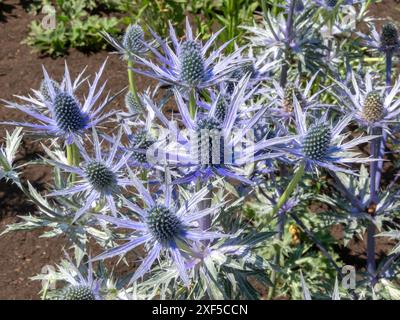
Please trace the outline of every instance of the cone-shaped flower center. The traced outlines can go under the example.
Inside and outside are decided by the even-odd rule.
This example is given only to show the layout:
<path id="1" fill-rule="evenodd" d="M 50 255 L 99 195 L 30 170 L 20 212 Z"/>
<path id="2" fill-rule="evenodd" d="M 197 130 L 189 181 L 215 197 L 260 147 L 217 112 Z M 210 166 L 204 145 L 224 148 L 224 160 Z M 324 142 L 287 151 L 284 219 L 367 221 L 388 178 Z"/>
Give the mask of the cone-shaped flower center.
<path id="1" fill-rule="evenodd" d="M 381 45 L 387 49 L 397 47 L 399 44 L 399 37 L 397 27 L 392 23 L 387 23 L 382 27 L 381 38 Z"/>
<path id="2" fill-rule="evenodd" d="M 185 42 L 181 45 L 179 57 L 180 63 L 180 79 L 190 86 L 195 86 L 199 84 L 203 80 L 205 71 L 204 61 L 200 46 L 195 42 L 190 40 Z"/>
<path id="3" fill-rule="evenodd" d="M 222 96 L 220 96 L 217 103 L 215 114 L 215 118 L 222 123 L 223 122 L 224 122 L 226 116 L 227 102 L 226 98 Z"/>
<path id="4" fill-rule="evenodd" d="M 271 132 L 269 127 L 270 123 L 270 122 L 266 116 L 262 116 L 254 126 L 253 129 L 255 140 L 257 142 L 261 141 L 263 138 L 267 136 L 267 134 Z"/>
<path id="5" fill-rule="evenodd" d="M 366 121 L 373 123 L 382 120 L 384 115 L 384 108 L 382 100 L 380 94 L 376 92 L 371 92 L 369 93 L 368 93 L 365 99 L 363 109 L 363 116 Z"/>
<path id="6" fill-rule="evenodd" d="M 110 170 L 107 166 L 97 161 L 93 161 L 86 166 L 85 171 L 87 178 L 92 186 L 96 191 L 101 192 L 110 193 L 116 190 L 117 186 L 117 178 L 114 172 Z"/>
<path id="7" fill-rule="evenodd" d="M 95 300 L 95 297 L 93 292 L 89 287 L 85 286 L 69 286 L 65 291 L 63 297 L 64 300 Z"/>
<path id="8" fill-rule="evenodd" d="M 132 53 L 139 54 L 144 48 L 144 33 L 141 27 L 137 25 L 130 25 L 127 29 L 124 35 L 123 40 L 123 45 L 125 49 Z"/>
<path id="9" fill-rule="evenodd" d="M 40 87 L 40 91 L 42 95 L 46 101 L 50 101 L 51 99 L 49 87 L 48 82 L 47 84 L 46 80 L 43 80 L 41 83 Z M 51 79 L 50 81 L 53 88 L 55 94 L 59 94 L 61 91 L 58 83 L 55 81 Z"/>
<path id="10" fill-rule="evenodd" d="M 295 6 L 295 12 L 298 13 L 304 10 L 305 7 L 304 6 L 303 0 L 297 0 Z"/>
<path id="11" fill-rule="evenodd" d="M 309 129 L 303 141 L 303 154 L 307 157 L 313 160 L 321 160 L 325 158 L 327 152 L 330 145 L 331 139 L 331 130 L 329 126 L 321 124 L 313 126 Z"/>
<path id="12" fill-rule="evenodd" d="M 199 164 L 206 166 L 212 165 L 225 164 L 224 145 L 224 138 L 221 126 L 221 122 L 219 120 L 212 118 L 205 118 L 207 119 L 202 119 L 197 122 L 196 142 L 197 150 L 197 157 Z"/>
<path id="13" fill-rule="evenodd" d="M 143 130 L 139 132 L 132 134 L 129 138 L 131 143 L 132 149 L 136 150 L 132 153 L 132 158 L 136 161 L 140 163 L 147 163 L 147 155 L 146 153 L 149 148 L 155 143 L 155 140 L 145 131 Z"/>
<path id="14" fill-rule="evenodd" d="M 249 75 L 251 79 L 256 73 L 255 67 L 253 63 L 251 63 L 239 68 L 232 72 L 231 77 L 231 78 L 235 80 L 236 81 L 229 81 L 227 85 L 227 93 L 231 94 L 234 92 L 235 86 L 244 76 Z"/>
<path id="15" fill-rule="evenodd" d="M 182 229 L 182 223 L 180 219 L 176 216 L 175 212 L 173 212 L 167 208 L 161 205 L 155 205 L 148 213 L 147 220 L 147 224 L 150 231 L 153 236 L 162 244 L 166 244 L 173 240 L 181 233 Z"/>
<path id="16" fill-rule="evenodd" d="M 326 2 L 325 2 L 328 7 L 333 8 L 337 5 L 338 1 L 339 0 L 326 0 Z"/>
<path id="17" fill-rule="evenodd" d="M 88 120 L 86 115 L 81 112 L 79 105 L 75 99 L 70 95 L 66 93 L 60 93 L 55 97 L 54 104 L 54 109 L 55 119 L 58 125 L 62 130 L 67 131 L 76 132 L 84 129 L 87 124 Z"/>
<path id="18" fill-rule="evenodd" d="M 301 94 L 297 87 L 295 85 L 290 83 L 285 87 L 283 101 L 283 110 L 288 113 L 292 113 L 294 110 L 293 100 L 294 96 L 295 95 L 299 103 L 301 104 L 303 99 Z"/>
<path id="19" fill-rule="evenodd" d="M 142 112 L 142 108 L 140 104 L 137 100 L 135 96 L 132 92 L 128 92 L 125 96 L 125 104 L 130 113 L 134 114 L 138 114 Z"/>

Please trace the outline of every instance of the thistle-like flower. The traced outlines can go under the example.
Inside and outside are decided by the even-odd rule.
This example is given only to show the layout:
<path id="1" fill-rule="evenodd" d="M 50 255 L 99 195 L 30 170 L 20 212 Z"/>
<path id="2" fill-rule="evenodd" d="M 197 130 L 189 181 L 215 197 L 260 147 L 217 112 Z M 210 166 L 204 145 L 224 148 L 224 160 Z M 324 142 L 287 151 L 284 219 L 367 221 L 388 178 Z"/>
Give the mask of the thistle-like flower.
<path id="1" fill-rule="evenodd" d="M 50 89 L 49 86 L 45 80 L 42 80 L 39 91 L 44 101 L 50 101 L 51 99 Z M 62 92 L 63 91 L 60 87 L 60 84 L 54 80 L 50 78 L 50 82 L 53 89 L 56 95 Z"/>
<path id="2" fill-rule="evenodd" d="M 132 92 L 128 92 L 125 96 L 125 100 L 124 98 L 126 108 L 127 108 L 129 113 L 132 115 L 137 115 L 143 112 L 143 110 L 142 106 L 137 100 L 135 96 Z"/>
<path id="3" fill-rule="evenodd" d="M 362 1 L 348 0 L 313 0 L 312 2 L 316 3 L 314 4 L 325 9 L 326 10 L 331 11 L 338 7 L 338 6 L 347 5 L 352 5 L 359 2 L 363 2 Z"/>
<path id="4" fill-rule="evenodd" d="M 360 79 L 353 72 L 351 75 L 351 81 L 350 85 L 342 82 L 336 81 L 342 93 L 337 96 L 343 107 L 353 114 L 356 121 L 362 126 L 366 128 L 381 127 L 389 133 L 388 125 L 397 121 L 400 110 L 400 101 L 396 99 L 400 91 L 400 77 L 395 83 L 387 95 L 385 86 L 380 86 L 373 81 L 376 80 L 370 72 L 367 72 L 364 79 Z"/>
<path id="5" fill-rule="evenodd" d="M 380 34 L 376 29 L 375 25 L 369 23 L 370 34 L 368 35 L 364 34 L 360 32 L 356 33 L 365 41 L 366 45 L 373 49 L 386 53 L 391 54 L 398 51 L 400 47 L 400 40 L 397 26 L 393 22 L 388 22 L 382 26 Z"/>
<path id="6" fill-rule="evenodd" d="M 308 82 L 305 83 L 305 87 L 302 86 L 299 78 L 292 82 L 288 82 L 284 88 L 277 81 L 273 80 L 273 88 L 269 88 L 267 87 L 260 91 L 263 95 L 269 96 L 269 101 L 275 101 L 275 106 L 271 107 L 269 110 L 273 116 L 279 121 L 283 120 L 289 122 L 293 121 L 295 117 L 294 96 L 295 96 L 303 110 L 310 108 L 313 109 L 319 107 L 328 107 L 328 105 L 324 105 L 319 102 L 318 98 L 325 89 L 318 90 L 318 91 L 314 93 L 310 92 L 314 85 L 315 80 L 319 73 L 317 71 Z"/>
<path id="7" fill-rule="evenodd" d="M 266 80 L 270 78 L 270 74 L 276 71 L 280 64 L 275 61 L 269 61 L 268 57 L 269 53 L 257 57 L 254 53 L 253 48 L 250 48 L 245 58 L 249 60 L 249 62 L 241 67 L 235 70 L 231 75 L 229 81 L 222 83 L 222 88 L 219 90 L 225 92 L 228 96 L 233 94 L 235 86 L 240 82 L 240 80 L 246 76 L 250 77 L 248 85 L 248 89 L 251 89 L 258 85 L 261 82 Z"/>
<path id="8" fill-rule="evenodd" d="M 102 277 L 97 277 L 93 269 L 93 265 L 90 261 L 86 264 L 72 262 L 67 253 L 65 254 L 67 258 L 62 260 L 55 270 L 49 270 L 49 273 L 39 275 L 33 278 L 34 279 L 48 282 L 47 286 L 54 285 L 58 285 L 62 282 L 67 284 L 63 288 L 50 290 L 49 296 L 51 296 L 58 300 L 102 300 L 101 288 L 103 281 Z"/>
<path id="9" fill-rule="evenodd" d="M 61 82 L 59 82 L 51 78 L 47 80 L 44 78 L 41 82 L 40 86 L 38 90 L 32 88 L 33 95 L 23 96 L 16 95 L 16 97 L 26 102 L 30 105 L 36 109 L 45 110 L 47 109 L 46 105 L 46 101 L 52 101 L 52 97 L 53 97 L 60 93 L 65 92 L 69 93 L 70 95 L 75 96 L 75 93 L 82 85 L 87 79 L 87 77 L 83 78 L 86 68 L 72 81 L 70 75 L 68 67 L 65 61 L 65 69 L 63 78 Z M 52 96 L 50 86 L 54 92 Z M 50 83 L 50 85 L 48 85 L 48 80 Z"/>
<path id="10" fill-rule="evenodd" d="M 67 172 L 75 174 L 82 179 L 75 185 L 69 188 L 52 192 L 48 196 L 66 196 L 78 194 L 84 194 L 83 206 L 76 212 L 74 220 L 78 219 L 87 212 L 94 203 L 99 200 L 105 200 L 113 215 L 117 215 L 117 211 L 115 203 L 114 196 L 120 194 L 122 188 L 132 184 L 127 178 L 124 178 L 121 168 L 126 165 L 132 153 L 126 153 L 115 161 L 117 151 L 120 147 L 121 132 L 107 155 L 104 155 L 101 149 L 101 144 L 95 131 L 93 131 L 93 143 L 95 154 L 94 158 L 89 154 L 83 145 L 79 141 L 77 144 L 80 154 L 83 158 L 83 162 L 78 166 L 72 166 L 64 163 L 56 159 L 49 160 L 49 162 Z"/>
<path id="11" fill-rule="evenodd" d="M 297 14 L 298 14 L 304 11 L 309 5 L 308 0 L 302 1 L 304 0 L 291 0 L 291 1 L 287 1 L 286 0 L 285 5 L 279 5 L 285 8 L 285 12 L 288 13 L 290 12 L 291 8 L 292 1 L 296 1 L 295 2 L 294 7 L 294 13 Z"/>
<path id="12" fill-rule="evenodd" d="M 149 50 L 149 46 L 151 46 L 153 42 L 146 42 L 145 37 L 144 31 L 140 26 L 135 24 L 130 24 L 127 28 L 123 36 L 122 41 L 116 39 L 109 34 L 105 32 L 102 33 L 103 38 L 112 45 L 124 59 L 135 59 L 135 56 L 142 56 L 146 54 Z"/>
<path id="13" fill-rule="evenodd" d="M 252 46 L 259 49 L 270 57 L 274 61 L 280 61 L 284 56 L 283 52 L 288 48 L 291 50 L 301 63 L 304 63 L 307 68 L 311 68 L 314 71 L 318 70 L 323 63 L 322 59 L 324 56 L 322 40 L 320 42 L 320 28 L 310 18 L 309 10 L 305 10 L 293 17 L 296 28 L 293 29 L 289 27 L 287 14 L 283 13 L 275 16 L 270 12 L 267 12 L 265 17 L 261 25 L 247 26 L 241 27 L 249 32 L 248 38 Z"/>
<path id="14" fill-rule="evenodd" d="M 196 221 L 205 216 L 211 215 L 217 212 L 221 206 L 212 207 L 199 212 L 198 205 L 206 197 L 209 192 L 208 187 L 203 188 L 192 196 L 182 205 L 172 199 L 172 188 L 169 182 L 169 177 L 165 189 L 165 197 L 154 200 L 149 192 L 140 181 L 135 178 L 131 172 L 130 178 L 145 203 L 145 208 L 141 208 L 124 198 L 123 200 L 127 208 L 139 216 L 139 221 L 128 219 L 122 219 L 101 215 L 96 216 L 101 220 L 106 221 L 118 227 L 135 231 L 127 243 L 109 250 L 93 259 L 94 260 L 101 260 L 126 253 L 143 244 L 147 244 L 150 251 L 142 263 L 135 272 L 131 280 L 131 283 L 139 279 L 150 269 L 154 262 L 160 255 L 164 251 L 168 252 L 179 272 L 180 277 L 187 287 L 190 283 L 185 264 L 185 259 L 188 255 L 187 249 L 191 247 L 192 243 L 204 240 L 210 240 L 222 237 L 222 234 L 215 232 L 200 230 L 196 225 Z"/>
<path id="15" fill-rule="evenodd" d="M 381 47 L 386 49 L 384 50 L 386 50 L 392 51 L 390 50 L 396 50 L 399 46 L 400 42 L 399 37 L 398 30 L 397 26 L 393 23 L 389 22 L 382 26 L 381 34 L 380 37 L 381 43 Z"/>
<path id="16" fill-rule="evenodd" d="M 26 127 L 38 133 L 48 136 L 62 137 L 68 145 L 80 140 L 81 135 L 89 129 L 94 127 L 114 113 L 112 112 L 101 115 L 103 110 L 111 100 L 109 96 L 101 103 L 95 111 L 94 108 L 105 88 L 105 83 L 97 90 L 98 84 L 106 63 L 106 60 L 96 75 L 92 84 L 89 83 L 89 92 L 82 106 L 74 94 L 74 90 L 79 87 L 80 81 L 80 76 L 72 83 L 67 66 L 66 67 L 65 77 L 61 86 L 54 86 L 54 80 L 51 79 L 44 68 L 45 81 L 47 88 L 45 92 L 46 97 L 42 94 L 42 101 L 28 98 L 23 99 L 29 104 L 21 105 L 16 103 L 5 101 L 7 107 L 17 109 L 36 119 L 40 123 L 16 122 L 17 121 L 4 122 L 4 124 L 14 125 Z M 44 110 L 40 112 L 42 105 Z"/>
<path id="17" fill-rule="evenodd" d="M 255 155 L 261 150 L 266 150 L 271 146 L 284 144 L 293 137 L 283 137 L 261 141 L 257 143 L 253 142 L 252 128 L 265 112 L 266 108 L 261 109 L 248 120 L 239 121 L 239 109 L 253 94 L 257 87 L 247 93 L 249 76 L 241 80 L 229 102 L 225 107 L 226 115 L 222 122 L 217 117 L 217 108 L 219 104 L 219 96 L 214 100 L 209 111 L 204 114 L 198 112 L 193 120 L 189 114 L 187 106 L 178 90 L 175 90 L 175 96 L 186 132 L 182 132 L 172 123 L 154 106 L 155 115 L 169 128 L 172 134 L 177 135 L 172 140 L 178 142 L 178 147 L 173 144 L 165 147 L 170 156 L 167 160 L 170 165 L 176 166 L 184 171 L 184 177 L 174 180 L 174 184 L 194 182 L 198 179 L 208 180 L 212 177 L 220 176 L 240 181 L 247 184 L 254 183 L 239 173 L 240 167 L 249 163 L 269 158 L 274 158 L 282 153 L 266 152 L 260 156 Z"/>
<path id="18" fill-rule="evenodd" d="M 188 19 L 186 22 L 186 37 L 184 41 L 179 41 L 171 24 L 170 25 L 170 37 L 172 44 L 172 48 L 155 33 L 153 35 L 161 48 L 162 53 L 153 48 L 149 48 L 161 65 L 161 67 L 142 57 L 137 56 L 138 62 L 148 68 L 148 70 L 138 69 L 134 71 L 155 79 L 162 83 L 181 87 L 201 89 L 214 85 L 229 78 L 230 74 L 246 62 L 244 59 L 240 59 L 240 55 L 243 49 L 238 49 L 232 54 L 226 57 L 222 57 L 222 53 L 230 42 L 224 44 L 216 50 L 208 53 L 215 40 L 222 30 L 213 35 L 204 45 L 196 38 L 194 38 Z"/>
<path id="19" fill-rule="evenodd" d="M 296 119 L 296 128 L 297 134 L 290 147 L 280 147 L 280 151 L 284 150 L 290 155 L 295 156 L 298 160 L 303 161 L 307 170 L 311 171 L 320 168 L 354 174 L 352 170 L 344 167 L 348 164 L 353 163 L 364 163 L 374 160 L 370 158 L 361 158 L 359 152 L 351 151 L 356 146 L 367 142 L 376 138 L 376 136 L 361 136 L 344 142 L 345 138 L 349 136 L 342 133 L 354 116 L 350 115 L 340 120 L 334 127 L 327 119 L 328 111 L 319 120 L 314 120 L 311 125 L 307 125 L 306 115 L 296 98 L 294 96 Z"/>

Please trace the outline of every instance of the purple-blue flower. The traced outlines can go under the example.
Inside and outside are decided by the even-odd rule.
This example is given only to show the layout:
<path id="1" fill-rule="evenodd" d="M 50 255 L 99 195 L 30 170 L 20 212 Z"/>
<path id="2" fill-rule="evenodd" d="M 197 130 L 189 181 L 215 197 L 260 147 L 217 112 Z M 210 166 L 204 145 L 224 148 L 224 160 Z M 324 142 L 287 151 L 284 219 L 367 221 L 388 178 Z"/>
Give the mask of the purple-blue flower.
<path id="1" fill-rule="evenodd" d="M 181 170 L 184 176 L 175 180 L 175 184 L 194 182 L 198 179 L 205 180 L 218 176 L 237 180 L 247 184 L 254 183 L 238 171 L 246 164 L 276 157 L 283 154 L 278 152 L 265 152 L 261 155 L 256 154 L 261 150 L 266 151 L 269 147 L 287 143 L 294 137 L 282 137 L 262 140 L 256 143 L 252 134 L 253 127 L 267 109 L 262 107 L 251 118 L 244 120 L 239 119 L 239 110 L 258 88 L 247 91 L 249 76 L 243 78 L 236 88 L 230 100 L 226 102 L 226 116 L 222 120 L 217 115 L 219 104 L 219 96 L 211 104 L 210 110 L 205 113 L 198 111 L 194 119 L 189 115 L 188 107 L 179 91 L 175 89 L 175 96 L 183 124 L 187 131 L 179 130 L 177 126 L 166 118 L 150 101 L 146 102 L 153 108 L 156 115 L 175 137 L 178 147 L 174 144 L 166 145 L 165 147 L 169 156 L 167 160 L 169 165 L 175 166 Z"/>
<path id="2" fill-rule="evenodd" d="M 103 32 L 102 35 L 106 41 L 112 45 L 124 59 L 135 59 L 135 55 L 142 56 L 148 52 L 149 52 L 148 46 L 152 46 L 152 42 L 146 42 L 144 32 L 140 25 L 132 24 L 127 27 L 125 32 L 121 41 L 115 38 L 106 32 Z"/>
<path id="3" fill-rule="evenodd" d="M 362 2 L 361 1 L 349 0 L 313 0 L 314 4 L 325 9 L 326 10 L 331 11 L 335 9 L 338 5 L 342 6 L 343 5 L 352 5 L 358 2 Z"/>
<path id="4" fill-rule="evenodd" d="M 390 134 L 388 126 L 391 124 L 397 123 L 400 112 L 400 100 L 396 99 L 400 91 L 400 79 L 398 79 L 394 85 L 386 95 L 386 86 L 379 86 L 371 73 L 367 72 L 364 79 L 359 79 L 353 72 L 351 75 L 351 85 L 342 82 L 336 81 L 340 88 L 343 95 L 338 95 L 338 99 L 342 102 L 344 112 L 353 114 L 356 121 L 362 126 L 366 128 L 382 127 Z"/>
<path id="5" fill-rule="evenodd" d="M 49 196 L 70 196 L 78 194 L 83 195 L 83 205 L 75 214 L 74 220 L 78 219 L 87 212 L 96 201 L 104 200 L 114 216 L 118 215 L 114 197 L 120 194 L 122 188 L 133 184 L 130 180 L 124 177 L 122 169 L 127 163 L 132 153 L 126 153 L 121 157 L 116 158 L 116 154 L 120 146 L 121 131 L 119 136 L 109 152 L 104 154 L 101 148 L 101 144 L 95 131 L 93 131 L 93 144 L 95 153 L 94 157 L 89 154 L 84 146 L 80 142 L 76 142 L 83 160 L 79 166 L 72 166 L 56 160 L 47 160 L 51 163 L 67 172 L 77 175 L 80 178 L 74 186 L 64 189 L 55 191 L 49 194 Z"/>
<path id="6" fill-rule="evenodd" d="M 65 300 L 102 300 L 100 291 L 103 279 L 96 278 L 92 263 L 90 260 L 86 265 L 76 266 L 66 252 L 66 260 L 63 260 L 58 267 L 58 272 L 61 279 L 68 283 L 68 284 L 62 291 L 60 299 Z"/>
<path id="7" fill-rule="evenodd" d="M 180 87 L 202 89 L 216 84 L 229 78 L 231 73 L 248 61 L 241 59 L 240 55 L 243 49 L 238 49 L 232 54 L 226 57 L 223 56 L 223 52 L 230 42 L 224 44 L 214 51 L 209 52 L 217 37 L 224 30 L 221 30 L 215 34 L 204 44 L 194 36 L 188 20 L 186 22 L 186 35 L 185 40 L 179 41 L 171 24 L 170 25 L 170 38 L 172 46 L 163 40 L 153 32 L 152 32 L 162 51 L 161 52 L 149 46 L 147 46 L 154 55 L 159 65 L 140 56 L 136 56 L 137 62 L 148 68 L 146 70 L 140 69 L 134 69 L 135 72 L 142 74 L 155 79 L 162 83 Z"/>
<path id="8" fill-rule="evenodd" d="M 124 254 L 145 243 L 149 251 L 146 257 L 135 272 L 130 282 L 132 283 L 142 277 L 151 267 L 155 260 L 159 258 L 162 252 L 165 252 L 172 260 L 178 269 L 180 277 L 187 287 L 190 283 L 185 262 L 186 258 L 190 255 L 190 248 L 193 243 L 204 240 L 210 240 L 222 237 L 223 234 L 206 230 L 199 230 L 197 221 L 203 217 L 213 214 L 219 210 L 221 205 L 209 208 L 199 211 L 198 205 L 210 193 L 207 186 L 196 193 L 183 203 L 174 202 L 172 195 L 172 188 L 171 184 L 167 182 L 163 198 L 154 199 L 150 193 L 136 177 L 135 178 L 131 171 L 130 178 L 144 202 L 145 207 L 140 207 L 125 198 L 123 198 L 126 207 L 132 212 L 138 215 L 139 221 L 126 218 L 118 218 L 102 215 L 97 215 L 98 219 L 109 222 L 119 228 L 129 229 L 134 231 L 126 243 L 102 253 L 92 260 L 101 260 L 119 255 Z"/>
<path id="9" fill-rule="evenodd" d="M 11 125 L 26 127 L 37 133 L 47 136 L 60 137 L 64 139 L 66 144 L 71 144 L 80 140 L 81 136 L 89 129 L 94 127 L 110 116 L 113 112 L 101 114 L 104 109 L 111 100 L 108 95 L 104 101 L 95 109 L 97 103 L 105 88 L 105 83 L 98 90 L 97 87 L 107 61 L 105 61 L 94 79 L 93 83 L 89 83 L 89 91 L 83 103 L 80 103 L 74 92 L 80 83 L 81 74 L 73 84 L 69 74 L 67 65 L 62 87 L 56 86 L 54 81 L 49 76 L 46 70 L 43 68 L 47 93 L 38 97 L 43 100 L 27 99 L 23 99 L 29 104 L 19 104 L 6 101 L 6 107 L 17 109 L 27 114 L 39 122 L 37 123 L 9 121 L 3 123 Z"/>
<path id="10" fill-rule="evenodd" d="M 382 26 L 380 33 L 376 29 L 375 25 L 369 23 L 369 35 L 359 32 L 357 33 L 368 47 L 377 51 L 392 54 L 400 49 L 400 39 L 398 29 L 396 25 L 392 22 L 388 22 Z"/>
<path id="11" fill-rule="evenodd" d="M 339 171 L 351 174 L 354 174 L 351 168 L 347 169 L 342 167 L 352 163 L 367 163 L 375 159 L 359 157 L 360 153 L 350 150 L 359 145 L 370 141 L 376 138 L 376 136 L 360 136 L 356 138 L 350 138 L 348 133 L 344 135 L 342 132 L 353 119 L 353 115 L 349 115 L 339 120 L 335 126 L 327 120 L 328 112 L 325 112 L 323 116 L 318 119 L 312 119 L 311 125 L 307 123 L 307 118 L 295 96 L 294 96 L 296 123 L 296 136 L 289 147 L 280 147 L 279 151 L 286 151 L 289 155 L 293 155 L 296 159 L 305 163 L 306 170 L 313 171 L 319 168 L 324 168 L 334 171 Z M 347 138 L 348 142 L 344 142 Z"/>

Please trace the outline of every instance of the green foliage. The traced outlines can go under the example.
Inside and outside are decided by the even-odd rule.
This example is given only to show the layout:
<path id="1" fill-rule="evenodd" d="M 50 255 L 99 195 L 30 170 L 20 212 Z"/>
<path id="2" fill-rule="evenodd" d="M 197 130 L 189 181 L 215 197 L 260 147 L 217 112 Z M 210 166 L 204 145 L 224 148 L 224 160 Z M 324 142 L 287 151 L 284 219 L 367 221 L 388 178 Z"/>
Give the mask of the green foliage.
<path id="1" fill-rule="evenodd" d="M 42 25 L 40 21 L 33 21 L 30 26 L 30 32 L 25 42 L 41 53 L 50 55 L 54 57 L 63 55 L 67 52 L 69 48 L 75 48 L 86 51 L 96 51 L 105 48 L 106 45 L 99 33 L 102 30 L 114 35 L 119 32 L 117 27 L 119 20 L 114 17 L 103 17 L 96 14 L 92 14 L 94 9 L 101 10 L 116 10 L 114 2 L 107 0 L 93 0 L 89 1 L 81 0 L 71 0 L 67 1 L 61 0 L 57 0 L 55 6 L 55 14 L 56 24 L 55 29 L 45 29 Z M 47 5 L 48 1 L 43 0 L 40 7 Z M 46 13 L 51 14 L 47 11 Z"/>
<path id="2" fill-rule="evenodd" d="M 255 11 L 259 5 L 259 1 L 245 0 L 160 0 L 156 1 L 150 0 L 138 1 L 118 0 L 72 0 L 68 1 L 58 0 L 53 4 L 47 0 L 43 0 L 31 5 L 31 11 L 35 13 L 46 13 L 46 6 L 50 4 L 54 6 L 55 10 L 56 25 L 55 29 L 47 29 L 42 26 L 41 20 L 37 19 L 30 24 L 30 32 L 25 42 L 41 53 L 50 55 L 54 57 L 66 54 L 69 48 L 75 48 L 86 51 L 97 51 L 105 48 L 106 44 L 100 36 L 98 31 L 104 31 L 112 35 L 119 34 L 118 24 L 121 22 L 126 25 L 133 23 L 138 23 L 144 26 L 148 26 L 158 33 L 163 36 L 167 35 L 169 21 L 173 24 L 179 34 L 183 34 L 184 20 L 187 15 L 204 39 L 209 38 L 213 32 L 221 27 L 226 27 L 219 40 L 226 42 L 232 39 L 239 43 L 244 32 L 238 25 L 251 22 Z M 104 15 L 104 13 L 120 13 L 125 17 L 121 19 Z M 227 48 L 232 51 L 233 43 Z"/>
<path id="3" fill-rule="evenodd" d="M 169 20 L 177 30 L 178 34 L 182 34 L 183 30 L 185 17 L 188 15 L 192 23 L 197 29 L 204 39 L 209 38 L 213 32 L 221 27 L 225 27 L 220 40 L 225 42 L 235 38 L 239 40 L 243 32 L 239 27 L 240 24 L 251 22 L 253 18 L 253 14 L 259 5 L 259 1 L 247 0 L 163 0 L 155 1 L 151 0 L 137 1 L 127 1 L 123 0 L 119 7 L 120 10 L 130 15 L 124 19 L 124 23 L 128 24 L 132 23 L 147 24 L 158 33 L 164 36 L 167 35 L 168 25 Z"/>

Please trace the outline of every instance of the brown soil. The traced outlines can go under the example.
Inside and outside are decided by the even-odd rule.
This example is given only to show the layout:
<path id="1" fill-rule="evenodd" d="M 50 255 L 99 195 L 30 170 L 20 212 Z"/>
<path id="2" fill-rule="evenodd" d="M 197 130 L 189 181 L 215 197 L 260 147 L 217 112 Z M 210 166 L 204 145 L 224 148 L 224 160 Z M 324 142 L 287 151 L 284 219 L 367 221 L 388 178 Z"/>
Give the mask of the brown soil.
<path id="1" fill-rule="evenodd" d="M 31 88 L 38 88 L 42 79 L 42 64 L 46 67 L 47 71 L 57 79 L 61 79 L 64 71 L 64 60 L 67 60 L 72 76 L 76 76 L 87 65 L 87 75 L 93 76 L 107 57 L 109 58 L 103 79 L 107 79 L 107 88 L 114 93 L 119 91 L 127 85 L 127 78 L 124 63 L 117 55 L 109 55 L 106 51 L 89 55 L 72 49 L 66 58 L 56 60 L 33 53 L 29 47 L 20 43 L 27 37 L 27 28 L 31 21 L 39 18 L 28 14 L 23 8 L 19 1 L 5 1 L 1 6 L 5 8 L 0 16 L 0 97 L 6 100 L 15 101 L 14 95 L 28 95 Z M 0 240 L 0 299 L 39 299 L 38 293 L 40 289 L 40 282 L 33 282 L 28 279 L 39 273 L 44 265 L 57 263 L 63 255 L 62 250 L 66 243 L 64 238 L 47 239 L 39 238 L 42 231 L 37 230 L 32 232 L 20 232 L 3 235 Z M 4 230 L 6 225 L 20 220 L 17 216 L 35 212 L 35 207 L 25 199 L 17 187 L 2 180 L 0 184 L 0 233 Z M 38 166 L 32 166 L 24 171 L 23 177 L 31 182 L 41 192 L 52 179 L 47 168 Z M 25 138 L 18 156 L 19 161 L 24 162 L 34 159 L 43 154 L 38 142 Z M 25 115 L 15 110 L 6 109 L 2 107 L 0 111 L 0 121 L 12 119 L 22 121 L 29 119 Z M 144 90 L 150 85 L 150 81 L 146 79 L 139 79 L 138 84 L 139 90 Z M 119 108 L 123 106 L 121 97 L 113 102 L 110 108 Z M 0 126 L 0 136 L 4 136 L 6 128 Z"/>
<path id="2" fill-rule="evenodd" d="M 27 37 L 27 28 L 32 19 L 40 19 L 26 13 L 23 6 L 30 1 L 19 1 L 5 0 L 0 5 L 0 97 L 9 100 L 14 100 L 13 95 L 28 95 L 30 88 L 39 88 L 42 77 L 41 65 L 45 66 L 49 73 L 57 79 L 62 77 L 64 69 L 64 59 L 55 60 L 32 53 L 30 48 L 20 42 Z M 61 237 L 49 240 L 39 237 L 42 232 L 38 230 L 31 232 L 21 232 L 3 235 L 0 240 L 0 299 L 39 299 L 38 293 L 40 289 L 40 283 L 28 279 L 39 273 L 44 265 L 57 263 L 63 255 L 62 250 L 66 243 L 65 238 Z M 105 59 L 109 57 L 108 64 L 103 78 L 108 80 L 108 86 L 113 92 L 117 92 L 126 86 L 127 82 L 126 72 L 124 64 L 117 56 L 102 52 L 90 55 L 79 52 L 72 49 L 66 59 L 73 75 L 75 75 L 88 65 L 87 75 L 93 75 Z M 35 212 L 35 207 L 24 198 L 19 190 L 11 184 L 0 181 L 0 233 L 4 230 L 6 225 L 21 220 L 16 216 Z M 50 174 L 46 168 L 35 166 L 24 171 L 24 178 L 32 182 L 39 191 L 46 189 L 46 185 L 50 182 Z M 384 18 L 389 15 L 400 22 L 400 12 L 394 9 L 399 6 L 394 0 L 384 0 L 383 2 L 372 6 L 371 14 Z M 363 242 L 356 242 L 344 250 L 350 263 L 365 265 L 365 246 Z M 36 158 L 42 152 L 37 142 L 25 138 L 19 153 L 19 159 L 23 162 Z M 0 108 L 0 121 L 13 119 L 24 120 L 29 119 L 23 114 L 14 110 Z M 140 91 L 147 88 L 151 82 L 146 79 L 138 81 Z M 377 252 L 387 252 L 386 243 L 378 244 Z M 112 108 L 119 108 L 122 104 L 121 98 L 113 102 Z M 338 240 L 341 236 L 341 232 L 338 228 L 333 234 Z M 0 136 L 4 136 L 5 128 L 0 126 Z"/>

